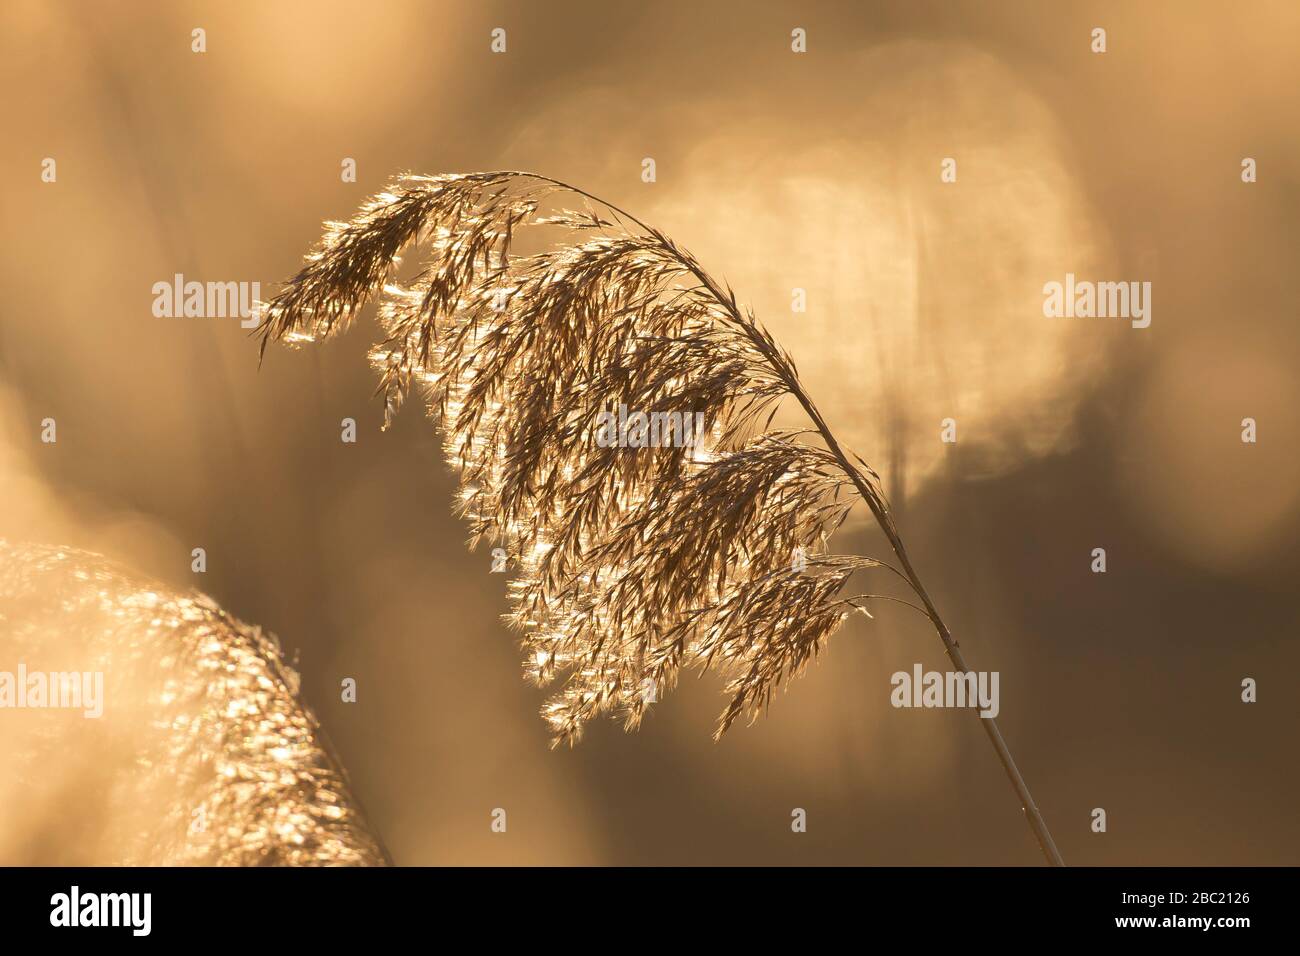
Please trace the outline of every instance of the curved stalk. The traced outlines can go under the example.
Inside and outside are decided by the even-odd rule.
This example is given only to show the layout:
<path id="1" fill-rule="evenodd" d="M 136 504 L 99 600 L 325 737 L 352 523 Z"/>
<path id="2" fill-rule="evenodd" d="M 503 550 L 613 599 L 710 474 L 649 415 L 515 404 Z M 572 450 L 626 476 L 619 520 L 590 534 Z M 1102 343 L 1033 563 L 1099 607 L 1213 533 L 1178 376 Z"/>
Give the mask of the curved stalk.
<path id="1" fill-rule="evenodd" d="M 944 622 L 914 569 L 901 538 L 888 513 L 875 494 L 871 492 L 860 472 L 850 463 L 818 411 L 806 395 L 796 387 L 795 395 L 811 418 L 831 451 L 845 470 L 872 511 L 896 555 L 908 582 L 924 606 L 926 615 L 943 643 L 947 655 L 955 668 L 962 673 L 972 673 L 957 642 Z M 1020 801 L 1028 823 L 1048 863 L 1053 866 L 1065 866 L 1064 861 L 993 717 L 979 717 L 981 723 Z"/>
<path id="2" fill-rule="evenodd" d="M 710 276 L 689 258 L 678 255 L 679 260 L 740 326 L 752 330 L 751 339 L 800 404 L 820 436 L 860 494 L 888 539 L 901 567 L 904 578 L 922 603 L 923 611 L 941 640 L 950 662 L 961 673 L 972 673 L 959 646 L 916 573 L 886 504 L 858 469 L 850 461 L 816 407 L 784 360 L 746 317 L 740 313 L 731 297 L 723 293 Z M 981 724 L 1018 797 L 1030 828 L 1049 866 L 1065 866 L 1062 857 L 994 718 L 980 717 Z M 651 235 L 659 235 L 658 231 L 623 209 L 567 183 L 537 174 L 519 172 L 510 174 L 546 182 L 592 201 L 635 224 Z"/>

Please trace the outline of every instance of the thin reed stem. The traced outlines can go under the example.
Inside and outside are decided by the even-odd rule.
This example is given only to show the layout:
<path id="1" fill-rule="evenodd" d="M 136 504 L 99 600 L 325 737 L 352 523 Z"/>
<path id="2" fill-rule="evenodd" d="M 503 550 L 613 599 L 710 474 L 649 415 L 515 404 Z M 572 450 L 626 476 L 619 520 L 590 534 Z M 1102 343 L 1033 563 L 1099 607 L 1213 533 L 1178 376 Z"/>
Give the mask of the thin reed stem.
<path id="1" fill-rule="evenodd" d="M 947 655 L 955 668 L 962 673 L 972 673 L 956 640 L 943 620 L 915 570 L 900 536 L 886 507 L 871 490 L 858 470 L 848 460 L 838 442 L 809 397 L 797 383 L 791 383 L 793 392 L 813 422 L 832 453 L 846 471 L 887 537 L 908 582 L 924 606 L 926 615 L 943 643 Z M 1020 801 L 1028 823 L 1049 866 L 1065 866 L 1064 861 L 1038 808 L 993 717 L 978 717 Z"/>
<path id="2" fill-rule="evenodd" d="M 942 642 L 946 653 L 953 666 L 961 673 L 971 672 L 958 643 L 943 620 L 913 566 L 886 504 L 849 460 L 831 430 L 796 376 L 790 374 L 787 365 L 771 354 L 771 346 L 763 336 L 755 334 L 750 336 L 758 349 L 767 356 L 774 373 L 782 377 L 821 437 L 872 512 L 900 563 L 904 577 L 924 606 L 924 611 Z M 1030 828 L 1049 866 L 1065 866 L 1063 859 L 994 718 L 980 717 L 981 724 L 1018 797 Z M 529 173 L 517 173 L 573 192 L 601 205 L 652 234 L 658 233 L 635 216 L 604 200 L 564 182 Z M 737 309 L 733 300 L 718 289 L 710 277 L 690 261 L 683 260 L 686 266 L 738 323 L 749 329 L 752 325 Z"/>

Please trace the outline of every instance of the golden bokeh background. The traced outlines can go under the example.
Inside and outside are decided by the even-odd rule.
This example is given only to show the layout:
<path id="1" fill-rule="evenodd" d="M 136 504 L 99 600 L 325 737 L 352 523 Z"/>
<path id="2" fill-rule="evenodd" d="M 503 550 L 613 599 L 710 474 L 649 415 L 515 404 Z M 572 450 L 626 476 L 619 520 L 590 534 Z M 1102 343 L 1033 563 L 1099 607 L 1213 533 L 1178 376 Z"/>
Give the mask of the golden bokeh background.
<path id="1" fill-rule="evenodd" d="M 272 351 L 259 372 L 256 345 L 235 320 L 154 318 L 151 285 L 171 279 L 261 281 L 265 297 L 296 268 L 326 218 L 345 218 L 394 173 L 530 169 L 582 186 L 661 227 L 735 287 L 791 353 L 836 432 L 884 476 L 918 567 L 975 668 L 1001 670 L 1003 731 L 1070 864 L 1299 863 L 1295 579 L 1300 569 L 1300 338 L 1293 290 L 1300 183 L 1300 8 L 1293 3 L 749 3 L 445 2 L 91 3 L 13 1 L 0 10 L 4 300 L 0 310 L 0 535 L 98 550 L 178 588 L 195 587 L 280 636 L 372 819 L 400 864 L 770 863 L 1015 864 L 1038 860 L 1013 795 L 971 714 L 891 709 L 889 675 L 914 663 L 944 667 L 939 641 L 902 611 L 852 621 L 763 721 L 711 742 L 719 682 L 688 682 L 657 706 L 636 736 L 605 722 L 574 750 L 553 751 L 501 614 L 505 588 L 485 553 L 466 555 L 435 433 L 413 401 L 386 434 L 365 360 L 372 324 L 323 349 Z M 1153 282 L 1153 324 L 1042 317 L 1042 285 L 1065 275 Z M 54 820 L 95 806 L 94 753 L 71 753 L 88 774 L 48 808 Z M 5 833 L 12 862 L 93 862 L 75 845 L 38 847 Z M 841 549 L 880 547 L 864 520 L 845 530 Z M 21 746 L 19 724 L 0 714 L 0 748 Z M 190 548 L 207 548 L 209 573 L 190 574 Z M 358 420 L 357 445 L 338 442 L 341 417 Z M 808 809 L 809 833 L 790 833 L 790 808 Z M 1238 702 L 1244 676 L 1260 682 L 1258 704 Z M 340 679 L 358 679 L 358 703 L 339 702 Z M 1089 573 L 1092 548 L 1107 548 L 1108 574 Z M 1109 52 L 1089 52 L 1092 27 L 1107 28 Z M 958 445 L 938 441 L 943 418 L 958 420 Z M 1258 159 L 1259 183 L 1240 182 L 1243 156 Z M 508 53 L 489 52 L 489 31 L 507 28 Z M 42 418 L 58 420 L 58 444 L 39 442 Z M 789 52 L 793 27 L 808 30 L 808 54 Z M 1258 444 L 1239 441 L 1244 416 L 1259 421 Z M 939 182 L 942 158 L 958 160 L 958 182 Z M 358 183 L 339 181 L 343 157 L 357 159 Z M 42 158 L 57 159 L 58 183 L 40 182 Z M 509 813 L 507 834 L 489 832 L 494 807 Z M 1088 830 L 1097 806 L 1109 812 L 1108 834 Z M 207 53 L 190 53 L 192 28 L 207 30 Z M 793 287 L 807 290 L 807 313 L 790 312 Z M 642 158 L 656 159 L 657 183 L 640 181 Z"/>

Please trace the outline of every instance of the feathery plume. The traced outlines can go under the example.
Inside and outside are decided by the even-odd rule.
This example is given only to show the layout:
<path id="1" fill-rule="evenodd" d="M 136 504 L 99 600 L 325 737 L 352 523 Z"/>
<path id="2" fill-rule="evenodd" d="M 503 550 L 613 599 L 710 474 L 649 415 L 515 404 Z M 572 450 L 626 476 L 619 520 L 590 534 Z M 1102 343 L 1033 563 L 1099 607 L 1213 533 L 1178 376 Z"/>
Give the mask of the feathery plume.
<path id="1" fill-rule="evenodd" d="M 589 719 L 606 712 L 621 714 L 629 730 L 640 724 L 649 698 L 672 687 L 683 669 L 716 667 L 724 673 L 730 698 L 717 727 L 718 737 L 742 716 L 751 720 L 770 704 L 774 689 L 803 670 L 845 618 L 883 596 L 843 594 L 857 571 L 892 572 L 916 594 L 959 671 L 969 670 L 911 567 L 875 471 L 842 450 L 799 381 L 795 363 L 753 316 L 690 253 L 632 215 L 573 186 L 535 174 L 504 171 L 436 176 L 401 175 L 348 222 L 327 223 L 324 238 L 302 269 L 262 311 L 261 344 L 314 342 L 339 333 L 373 299 L 385 339 L 370 352 L 389 423 L 411 386 L 420 386 L 462 483 L 458 498 L 474 543 L 504 546 L 514 563 L 509 622 L 522 636 L 525 672 L 539 683 L 562 682 L 542 711 L 558 742 L 576 742 Z M 828 539 L 860 497 L 890 540 L 899 564 L 829 552 Z M 994 725 L 991 734 L 1049 860 L 1060 860 Z M 703 426 L 689 441 L 646 441 L 644 420 L 673 421 L 674 414 Z M 801 432 L 770 427 L 781 399 L 797 401 L 813 426 Z M 408 246 L 423 256 L 420 272 L 405 283 L 394 278 Z M 538 251 L 518 254 L 513 247 L 525 232 Z M 625 427 L 626 408 L 647 416 Z M 617 416 L 619 441 L 603 432 Z"/>
<path id="2" fill-rule="evenodd" d="M 25 719 L 15 752 L 8 754 L 6 811 L 45 853 L 65 842 L 70 814 L 58 814 L 57 801 L 88 787 L 97 797 L 94 813 L 112 823 L 91 846 L 79 841 L 72 862 L 123 865 L 372 865 L 388 863 L 385 851 L 369 829 L 314 716 L 299 697 L 299 676 L 284 660 L 274 635 L 236 620 L 200 592 L 179 592 L 137 577 L 98 556 L 66 548 L 11 544 L 0 538 L 0 651 L 33 669 L 43 665 L 72 677 L 79 671 L 103 674 L 102 719 L 85 720 L 80 712 L 55 710 L 10 712 L 11 720 Z"/>

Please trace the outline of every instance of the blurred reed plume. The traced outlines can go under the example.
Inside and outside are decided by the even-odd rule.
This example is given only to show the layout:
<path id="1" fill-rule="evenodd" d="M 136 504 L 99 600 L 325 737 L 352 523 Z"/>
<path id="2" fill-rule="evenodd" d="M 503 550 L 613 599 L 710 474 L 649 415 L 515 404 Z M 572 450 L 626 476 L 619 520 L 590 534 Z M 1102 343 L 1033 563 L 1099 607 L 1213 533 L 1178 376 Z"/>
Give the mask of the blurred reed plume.
<path id="1" fill-rule="evenodd" d="M 6 726 L 19 732 L 0 741 L 6 772 L 0 791 L 14 845 L 0 846 L 0 859 L 99 865 L 337 865 L 386 863 L 386 854 L 367 826 L 312 713 L 298 697 L 298 676 L 284 661 L 275 637 L 234 619 L 199 592 L 179 593 L 137 578 L 97 556 L 69 549 L 16 545 L 0 540 L 0 648 L 6 670 L 23 661 L 29 670 L 98 671 L 104 675 L 103 716 L 92 721 L 70 710 L 17 710 L 6 713 Z"/>
<path id="2" fill-rule="evenodd" d="M 619 208 L 557 180 L 520 172 L 401 177 L 347 222 L 327 223 L 323 242 L 263 312 L 261 350 L 274 340 L 294 345 L 338 334 L 373 297 L 385 338 L 371 353 L 389 421 L 412 384 L 421 386 L 461 481 L 460 500 L 473 540 L 505 547 L 514 564 L 509 621 L 522 635 L 525 671 L 541 684 L 563 677 L 561 689 L 543 707 L 556 741 L 575 742 L 587 721 L 604 712 L 620 713 L 629 729 L 639 725 L 649 700 L 674 685 L 683 668 L 720 668 L 729 697 L 716 733 L 765 709 L 778 685 L 799 673 L 848 615 L 887 595 L 845 593 L 858 571 L 893 574 L 913 592 L 959 671 L 969 670 L 908 560 L 876 472 L 840 447 L 800 382 L 794 362 L 731 292 L 671 239 Z M 692 447 L 614 447 L 597 440 L 597 422 L 620 405 L 649 413 L 703 413 L 706 439 Z M 890 540 L 898 564 L 828 552 L 828 539 L 860 498 Z M 992 719 L 984 721 L 1049 861 L 1060 859 Z M 781 399 L 797 401 L 811 426 L 801 431 L 771 429 Z M 413 278 L 398 281 L 400 255 L 411 246 L 423 257 Z M 527 238 L 537 251 L 514 252 Z"/>

